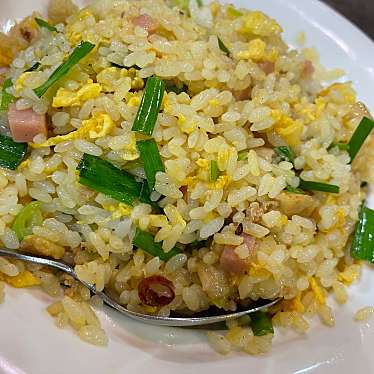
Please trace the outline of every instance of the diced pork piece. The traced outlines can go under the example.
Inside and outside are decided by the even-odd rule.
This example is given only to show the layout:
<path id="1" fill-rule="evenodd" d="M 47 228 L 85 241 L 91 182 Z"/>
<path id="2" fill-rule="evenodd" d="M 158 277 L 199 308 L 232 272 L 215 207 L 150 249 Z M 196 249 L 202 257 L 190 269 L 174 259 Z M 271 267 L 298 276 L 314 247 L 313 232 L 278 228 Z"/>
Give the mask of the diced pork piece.
<path id="1" fill-rule="evenodd" d="M 305 60 L 304 65 L 302 72 L 303 77 L 306 78 L 310 78 L 313 74 L 315 70 L 315 69 L 312 62 L 309 60 Z"/>
<path id="2" fill-rule="evenodd" d="M 10 104 L 8 114 L 8 119 L 13 140 L 16 142 L 31 142 L 36 135 L 41 134 L 47 135 L 47 128 L 46 115 L 36 114 L 32 109 L 22 110 L 17 110 L 15 104 Z"/>
<path id="3" fill-rule="evenodd" d="M 253 260 L 256 255 L 256 239 L 253 237 L 245 233 L 240 234 L 244 240 L 243 244 L 247 246 L 249 252 L 249 256 L 244 259 L 240 258 L 235 251 L 235 246 L 225 246 L 220 258 L 220 265 L 223 270 L 229 273 L 238 274 L 243 274 L 248 269 L 249 263 Z"/>
<path id="4" fill-rule="evenodd" d="M 153 18 L 147 14 L 143 14 L 134 18 L 133 17 L 132 22 L 134 26 L 137 26 L 142 28 L 150 34 L 154 33 L 157 29 L 159 27 L 159 23 Z"/>
<path id="5" fill-rule="evenodd" d="M 263 70 L 266 75 L 268 75 L 274 72 L 275 68 L 275 64 L 271 62 L 267 61 L 263 61 L 258 64 L 261 69 Z"/>
<path id="6" fill-rule="evenodd" d="M 290 193 L 282 192 L 276 199 L 280 204 L 280 210 L 285 214 L 290 217 L 293 215 L 298 215 L 306 217 L 310 217 L 317 206 L 317 202 L 312 196 L 299 194 Z"/>

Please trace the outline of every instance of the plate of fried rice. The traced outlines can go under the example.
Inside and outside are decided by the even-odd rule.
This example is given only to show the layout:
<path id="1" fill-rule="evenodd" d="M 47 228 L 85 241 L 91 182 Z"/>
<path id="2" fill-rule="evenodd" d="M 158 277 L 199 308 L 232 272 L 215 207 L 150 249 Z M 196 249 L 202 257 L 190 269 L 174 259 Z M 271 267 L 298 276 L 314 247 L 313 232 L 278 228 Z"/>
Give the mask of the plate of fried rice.
<path id="1" fill-rule="evenodd" d="M 370 198 L 370 185 L 374 183 L 374 122 L 369 110 L 374 111 L 374 43 L 332 9 L 315 0 L 222 1 L 180 0 L 95 0 L 85 1 L 57 0 L 19 1 L 1 0 L 0 9 L 0 248 L 52 259 L 71 265 L 80 279 L 97 287 L 132 312 L 165 317 L 178 313 L 190 316 L 215 308 L 229 313 L 262 301 L 281 300 L 272 307 L 217 326 L 190 329 L 153 326 L 134 321 L 105 306 L 100 298 L 70 276 L 40 265 L 0 257 L 0 372 L 5 373 L 165 373 L 226 373 L 230 370 L 264 373 L 330 373 L 373 372 L 374 316 L 373 272 L 374 254 L 374 205 Z"/>

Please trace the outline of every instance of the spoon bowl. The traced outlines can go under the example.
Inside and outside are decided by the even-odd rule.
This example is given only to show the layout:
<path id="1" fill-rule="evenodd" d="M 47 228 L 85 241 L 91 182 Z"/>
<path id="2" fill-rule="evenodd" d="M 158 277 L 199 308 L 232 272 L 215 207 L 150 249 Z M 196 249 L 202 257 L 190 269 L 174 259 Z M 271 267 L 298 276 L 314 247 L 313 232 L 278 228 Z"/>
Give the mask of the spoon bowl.
<path id="1" fill-rule="evenodd" d="M 66 273 L 81 283 L 92 292 L 97 295 L 108 305 L 123 314 L 138 321 L 149 324 L 161 326 L 180 327 L 184 327 L 199 326 L 213 324 L 236 318 L 265 309 L 274 305 L 282 299 L 280 298 L 271 301 L 267 300 L 260 300 L 248 307 L 238 311 L 232 312 L 227 312 L 217 308 L 211 308 L 201 313 L 195 314 L 192 316 L 174 312 L 169 317 L 150 315 L 139 313 L 129 310 L 115 301 L 114 299 L 103 292 L 96 290 L 95 286 L 79 279 L 73 268 L 65 263 L 41 257 L 32 256 L 19 253 L 4 249 L 0 249 L 0 256 L 48 266 L 57 269 Z"/>

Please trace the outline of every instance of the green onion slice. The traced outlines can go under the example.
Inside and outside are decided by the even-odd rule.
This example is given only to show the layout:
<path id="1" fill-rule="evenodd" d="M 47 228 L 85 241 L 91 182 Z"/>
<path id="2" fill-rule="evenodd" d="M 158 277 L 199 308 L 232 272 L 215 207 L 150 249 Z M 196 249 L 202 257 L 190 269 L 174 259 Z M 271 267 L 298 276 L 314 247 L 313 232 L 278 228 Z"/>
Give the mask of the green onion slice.
<path id="1" fill-rule="evenodd" d="M 33 231 L 32 232 L 33 227 L 41 225 L 43 221 L 43 217 L 40 209 L 41 203 L 36 201 L 30 203 L 23 207 L 16 217 L 12 225 L 12 229 L 15 233 L 17 237 L 20 242 L 26 236 L 31 235 Z"/>
<path id="2" fill-rule="evenodd" d="M 147 81 L 144 91 L 143 97 L 135 119 L 132 127 L 132 131 L 140 132 L 140 133 L 151 136 L 153 132 L 157 119 L 160 109 L 163 97 L 164 96 L 165 84 L 160 78 L 156 77 L 150 77 Z"/>
<path id="3" fill-rule="evenodd" d="M 301 179 L 300 182 L 299 188 L 303 190 L 311 190 L 324 192 L 333 193 L 338 193 L 341 191 L 340 190 L 339 186 L 325 183 L 310 181 L 306 181 Z"/>
<path id="4" fill-rule="evenodd" d="M 349 144 L 341 143 L 332 143 L 328 148 L 328 150 L 330 150 L 337 147 L 339 149 L 343 151 L 347 151 L 348 153 L 349 149 Z"/>
<path id="5" fill-rule="evenodd" d="M 255 336 L 263 336 L 269 334 L 274 334 L 274 331 L 271 317 L 268 313 L 260 311 L 258 311 L 250 314 L 251 322 L 251 327 L 253 332 Z"/>
<path id="6" fill-rule="evenodd" d="M 8 78 L 3 82 L 1 99 L 0 110 L 1 111 L 7 111 L 10 103 L 14 100 L 14 96 L 8 93 L 6 90 L 13 85 L 11 78 Z"/>
<path id="7" fill-rule="evenodd" d="M 218 41 L 218 45 L 221 51 L 225 53 L 228 57 L 230 54 L 230 50 L 229 50 L 221 39 L 221 38 L 217 36 Z"/>
<path id="8" fill-rule="evenodd" d="M 37 70 L 41 65 L 41 63 L 40 62 L 36 62 L 36 63 L 32 65 L 29 69 L 25 70 L 25 72 L 31 72 Z"/>
<path id="9" fill-rule="evenodd" d="M 203 7 L 203 1 L 201 0 L 196 0 L 197 4 L 200 8 Z"/>
<path id="10" fill-rule="evenodd" d="M 374 211 L 365 206 L 364 205 L 361 209 L 359 216 L 359 220 L 356 225 L 354 236 L 351 248 L 351 254 L 352 258 L 360 260 L 365 260 L 374 263 Z"/>
<path id="11" fill-rule="evenodd" d="M 291 186 L 287 186 L 286 189 L 287 192 L 298 194 L 305 194 L 305 191 L 301 190 L 303 189 L 293 187 Z"/>
<path id="12" fill-rule="evenodd" d="M 4 135 L 0 135 L 0 167 L 8 169 L 15 170 L 25 157 L 27 152 L 28 147 L 27 143 L 18 143 L 14 142 L 12 138 Z"/>
<path id="13" fill-rule="evenodd" d="M 248 153 L 250 153 L 246 150 L 239 152 L 238 155 L 238 161 L 243 161 L 248 159 Z"/>
<path id="14" fill-rule="evenodd" d="M 281 160 L 286 161 L 293 163 L 296 156 L 295 155 L 295 154 L 291 148 L 287 146 L 281 146 L 274 148 L 275 153 L 278 155 Z"/>
<path id="15" fill-rule="evenodd" d="M 50 24 L 46 21 L 40 18 L 37 18 L 36 16 L 35 20 L 38 25 L 43 28 L 45 28 L 52 32 L 56 32 L 58 31 L 56 27 Z"/>
<path id="16" fill-rule="evenodd" d="M 77 168 L 79 171 L 80 177 L 79 182 L 84 185 L 94 190 L 109 196 L 130 206 L 133 206 L 136 200 L 140 200 L 149 204 L 149 197 L 142 193 L 143 187 L 142 183 L 136 181 L 134 176 L 116 167 L 109 162 L 98 157 L 84 154 Z"/>
<path id="17" fill-rule="evenodd" d="M 160 156 L 157 144 L 154 139 L 150 139 L 137 142 L 137 147 L 140 153 L 140 157 L 144 164 L 144 169 L 149 188 L 152 191 L 154 188 L 156 177 L 156 172 L 164 172 L 165 170 L 163 163 Z"/>
<path id="18" fill-rule="evenodd" d="M 210 181 L 213 182 L 217 180 L 218 179 L 219 171 L 217 163 L 217 161 L 213 160 L 211 160 L 210 165 Z"/>
<path id="19" fill-rule="evenodd" d="M 67 59 L 67 60 L 60 65 L 51 75 L 46 82 L 39 87 L 33 90 L 38 97 L 42 97 L 47 91 L 47 90 L 68 73 L 73 66 L 74 66 L 90 52 L 96 46 L 88 41 L 83 41 L 76 47 L 72 53 Z"/>
<path id="20" fill-rule="evenodd" d="M 179 248 L 175 247 L 167 253 L 162 249 L 161 243 L 156 243 L 153 236 L 149 233 L 141 230 L 137 227 L 133 242 L 134 246 L 140 248 L 149 254 L 155 257 L 159 257 L 163 261 L 167 261 L 182 251 Z"/>
<path id="21" fill-rule="evenodd" d="M 355 158 L 361 147 L 372 130 L 373 130 L 374 126 L 374 122 L 368 118 L 364 117 L 356 129 L 349 142 L 348 147 L 349 145 L 348 151 L 350 155 L 351 161 L 352 162 Z"/>

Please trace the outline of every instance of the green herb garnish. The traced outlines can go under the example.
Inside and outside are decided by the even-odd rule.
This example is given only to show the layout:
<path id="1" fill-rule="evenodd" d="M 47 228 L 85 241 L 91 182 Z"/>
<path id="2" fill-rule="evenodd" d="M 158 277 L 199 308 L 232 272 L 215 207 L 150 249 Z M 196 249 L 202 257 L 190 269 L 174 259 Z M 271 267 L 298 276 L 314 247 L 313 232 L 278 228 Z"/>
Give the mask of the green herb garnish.
<path id="1" fill-rule="evenodd" d="M 338 193 L 341 191 L 340 190 L 339 186 L 325 183 L 310 181 L 306 181 L 301 179 L 300 181 L 299 188 L 303 190 L 311 190 L 324 192 L 333 193 Z"/>
<path id="2" fill-rule="evenodd" d="M 159 257 L 163 261 L 167 261 L 182 251 L 179 248 L 175 247 L 166 253 L 162 248 L 161 243 L 155 242 L 153 236 L 149 233 L 141 230 L 137 227 L 135 235 L 133 239 L 133 245 L 143 250 L 149 254 L 155 257 Z"/>
<path id="3" fill-rule="evenodd" d="M 43 28 L 45 28 L 52 32 L 56 32 L 58 31 L 56 27 L 50 24 L 46 21 L 40 18 L 37 18 L 36 16 L 35 20 L 38 25 Z"/>
<path id="4" fill-rule="evenodd" d="M 156 172 L 164 172 L 165 170 L 163 163 L 160 156 L 157 144 L 153 138 L 148 140 L 137 141 L 137 147 L 139 151 L 141 160 L 143 161 L 145 173 L 149 188 L 152 191 L 154 188 L 156 177 Z"/>
<path id="5" fill-rule="evenodd" d="M 219 171 L 217 161 L 213 160 L 211 160 L 210 165 L 210 181 L 213 182 L 217 180 L 219 175 Z"/>
<path id="6" fill-rule="evenodd" d="M 274 148 L 275 153 L 278 155 L 281 160 L 286 161 L 293 163 L 296 156 L 295 155 L 295 154 L 291 148 L 287 146 L 281 146 Z"/>
<path id="7" fill-rule="evenodd" d="M 374 122 L 368 118 L 364 117 L 356 129 L 350 140 L 348 150 L 352 163 L 355 158 L 361 147 L 372 130 L 373 130 L 374 126 Z"/>
<path id="8" fill-rule="evenodd" d="M 132 127 L 132 131 L 140 132 L 140 133 L 151 136 L 153 132 L 157 119 L 160 109 L 163 97 L 164 96 L 165 84 L 160 78 L 156 77 L 150 77 L 147 81 L 144 91 L 141 103 Z"/>
<path id="9" fill-rule="evenodd" d="M 67 59 L 67 60 L 60 65 L 51 75 L 46 82 L 39 87 L 33 90 L 38 97 L 42 97 L 47 91 L 47 90 L 68 73 L 73 66 L 74 66 L 90 52 L 96 46 L 88 41 L 83 41 L 76 47 L 72 53 Z"/>
<path id="10" fill-rule="evenodd" d="M 109 162 L 98 157 L 84 154 L 77 168 L 78 169 L 80 177 L 78 182 L 96 191 L 100 192 L 128 205 L 133 206 L 136 201 L 139 200 L 150 204 L 149 195 L 144 194 L 142 183 L 136 181 L 134 176 L 125 171 L 118 168 Z"/>
<path id="11" fill-rule="evenodd" d="M 374 211 L 365 206 L 362 206 L 359 216 L 359 220 L 356 225 L 354 236 L 351 248 L 351 254 L 352 258 L 360 260 L 365 260 L 374 263 Z"/>
<path id="12" fill-rule="evenodd" d="M 236 9 L 234 6 L 230 5 L 227 8 L 227 13 L 230 17 L 237 18 L 243 15 L 243 13 Z"/>
<path id="13" fill-rule="evenodd" d="M 248 150 L 243 150 L 245 151 L 240 151 L 238 154 L 238 161 L 243 161 L 248 159 L 248 152 L 249 154 Z"/>
<path id="14" fill-rule="evenodd" d="M 258 311 L 250 314 L 251 322 L 251 327 L 254 335 L 257 336 L 263 336 L 269 334 L 274 334 L 274 331 L 271 316 L 267 313 L 260 311 Z"/>
<path id="15" fill-rule="evenodd" d="M 306 193 L 302 189 L 293 187 L 291 186 L 287 186 L 286 189 L 287 192 L 298 194 L 302 194 L 305 195 Z"/>
<path id="16" fill-rule="evenodd" d="M 203 1 L 201 0 L 196 0 L 197 4 L 200 8 L 203 7 Z"/>
<path id="17" fill-rule="evenodd" d="M 18 143 L 14 142 L 12 138 L 4 135 L 0 135 L 0 167 L 6 168 L 8 169 L 15 170 L 25 157 L 27 152 L 28 147 L 27 143 Z"/>
<path id="18" fill-rule="evenodd" d="M 14 96 L 8 93 L 7 90 L 7 89 L 13 85 L 11 78 L 7 78 L 3 83 L 2 89 L 1 100 L 0 111 L 8 111 L 9 104 L 14 100 Z"/>
<path id="19" fill-rule="evenodd" d="M 32 229 L 36 226 L 40 226 L 43 222 L 43 218 L 40 207 L 42 203 L 35 201 L 30 203 L 23 207 L 16 217 L 14 221 L 12 226 L 12 230 L 16 233 L 17 238 L 21 241 L 24 237 L 33 233 Z"/>
<path id="20" fill-rule="evenodd" d="M 29 72 L 36 71 L 41 65 L 41 63 L 40 62 L 36 62 L 36 63 L 32 65 L 29 69 L 25 70 L 25 72 Z"/>
<path id="21" fill-rule="evenodd" d="M 218 41 L 218 45 L 221 51 L 225 53 L 228 57 L 230 54 L 230 50 L 229 50 L 221 39 L 221 38 L 217 36 Z"/>

